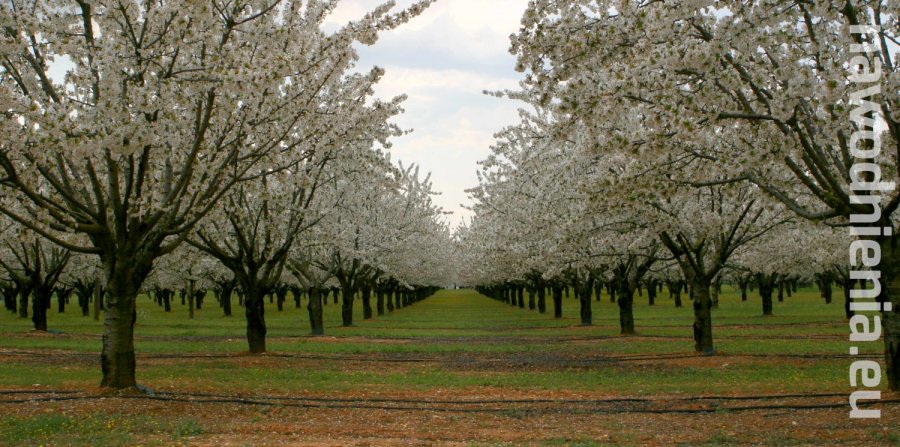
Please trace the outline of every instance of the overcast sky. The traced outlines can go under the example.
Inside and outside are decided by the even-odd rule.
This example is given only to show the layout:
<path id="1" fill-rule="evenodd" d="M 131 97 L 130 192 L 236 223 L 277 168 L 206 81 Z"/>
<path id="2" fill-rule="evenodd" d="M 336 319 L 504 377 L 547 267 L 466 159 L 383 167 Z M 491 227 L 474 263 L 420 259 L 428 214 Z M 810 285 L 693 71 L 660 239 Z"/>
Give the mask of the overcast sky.
<path id="1" fill-rule="evenodd" d="M 442 193 L 434 200 L 446 210 L 455 213 L 449 218 L 452 227 L 471 214 L 460 205 L 468 202 L 464 189 L 477 185 L 476 162 L 487 156 L 495 133 L 505 126 L 516 123 L 518 104 L 510 100 L 484 96 L 481 91 L 515 88 L 521 75 L 513 70 L 515 59 L 508 51 L 510 34 L 517 32 L 521 16 L 527 5 L 527 0 L 439 0 L 420 16 L 396 30 L 383 34 L 375 46 L 360 48 L 360 69 L 366 70 L 377 64 L 387 72 L 376 88 L 376 96 L 387 98 L 406 93 L 409 97 L 404 106 L 406 112 L 395 121 L 402 127 L 415 130 L 410 134 L 393 141 L 392 159 L 420 165 L 422 173 L 431 172 L 434 189 Z M 344 22 L 359 18 L 382 2 L 378 0 L 344 0 L 329 20 Z M 397 0 L 398 7 L 408 6 L 413 0 Z"/>

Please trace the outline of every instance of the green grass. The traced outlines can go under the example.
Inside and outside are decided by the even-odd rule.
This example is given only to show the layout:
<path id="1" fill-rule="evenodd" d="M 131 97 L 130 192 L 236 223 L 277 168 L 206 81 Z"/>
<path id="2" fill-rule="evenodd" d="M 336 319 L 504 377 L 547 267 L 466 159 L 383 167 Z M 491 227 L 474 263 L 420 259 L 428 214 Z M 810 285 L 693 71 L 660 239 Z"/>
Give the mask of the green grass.
<path id="1" fill-rule="evenodd" d="M 824 358 L 820 356 L 846 353 L 850 345 L 841 302 L 824 305 L 816 290 L 806 288 L 783 302 L 775 302 L 775 316 L 763 317 L 758 295 L 743 303 L 733 290 L 726 290 L 713 314 L 715 346 L 722 356 L 693 357 L 691 333 L 693 318 L 689 300 L 679 309 L 663 292 L 651 308 L 644 297 L 635 297 L 636 337 L 618 336 L 618 307 L 605 296 L 593 304 L 594 326 L 580 327 L 578 302 L 573 298 L 564 299 L 562 319 L 552 318 L 552 301 L 546 315 L 493 301 L 470 290 L 442 291 L 421 303 L 364 322 L 360 302 L 356 302 L 355 327 L 340 327 L 340 307 L 331 303 L 325 309 L 326 337 L 310 337 L 306 308 L 295 309 L 290 299 L 281 313 L 267 303 L 268 349 L 275 356 L 246 356 L 245 325 L 241 308 L 234 304 L 234 317 L 224 317 L 211 296 L 192 321 L 180 302 L 167 314 L 146 297 L 140 297 L 136 341 L 139 382 L 157 391 L 196 391 L 249 394 L 358 395 L 447 392 L 447 396 L 527 393 L 575 393 L 635 396 L 847 392 L 848 358 Z M 6 312 L 0 313 L 0 350 L 29 350 L 25 355 L 4 354 L 0 365 L 0 388 L 34 389 L 49 388 L 95 389 L 101 377 L 97 360 L 103 323 L 81 315 L 74 306 L 61 315 L 53 307 L 49 316 L 49 327 L 63 334 L 32 334 L 30 321 Z M 217 430 L 201 418 L 152 415 L 38 414 L 26 413 L 0 415 L 0 445 L 19 446 L 44 445 L 186 445 Z M 638 445 L 627 430 L 601 441 L 575 436 L 542 440 L 544 446 Z M 746 440 L 721 431 L 713 431 L 696 445 L 717 446 L 737 445 Z M 895 430 L 870 434 L 885 445 L 898 445 L 900 437 Z M 610 358 L 633 356 L 669 355 L 682 358 L 616 362 Z M 772 439 L 767 444 L 794 445 L 792 438 Z M 881 343 L 861 347 L 864 352 L 880 353 Z"/>
<path id="2" fill-rule="evenodd" d="M 141 440 L 141 445 L 180 445 L 172 443 L 202 433 L 198 423 L 192 419 L 169 421 L 147 417 L 128 417 L 93 414 L 78 416 L 73 416 L 58 414 L 39 414 L 28 416 L 5 416 L 0 419 L 0 444 L 7 446 L 17 446 L 58 445 L 91 447 L 135 445 L 137 440 Z"/>
<path id="3" fill-rule="evenodd" d="M 408 364 L 367 362 L 350 367 L 338 358 L 305 363 L 302 370 L 266 364 L 235 366 L 248 357 L 224 357 L 163 363 L 139 359 L 139 380 L 154 389 L 190 388 L 202 383 L 240 392 L 335 392 L 484 387 L 535 390 L 560 390 L 687 394 L 761 390 L 810 391 L 846 390 L 847 359 L 793 359 L 770 361 L 766 356 L 774 354 L 828 355 L 846 353 L 849 347 L 841 303 L 824 304 L 814 289 L 804 289 L 782 303 L 775 302 L 775 316 L 763 317 L 758 295 L 743 303 L 735 292 L 727 289 L 714 313 L 714 335 L 718 351 L 729 355 L 760 355 L 751 368 L 743 367 L 727 356 L 715 357 L 703 363 L 671 368 L 665 363 L 599 363 L 585 367 L 508 367 L 468 370 L 448 361 L 456 353 L 486 356 L 508 356 L 513 359 L 560 353 L 573 357 L 642 354 L 692 354 L 693 343 L 690 337 L 693 318 L 689 300 L 679 309 L 663 292 L 651 308 L 643 297 L 634 297 L 638 337 L 618 336 L 618 307 L 605 296 L 593 303 L 594 327 L 579 327 L 578 302 L 572 298 L 564 299 L 564 319 L 552 319 L 552 307 L 545 315 L 492 301 L 470 290 L 443 291 L 425 301 L 364 322 L 358 300 L 354 327 L 340 328 L 339 306 L 330 303 L 325 310 L 327 338 L 309 337 L 306 308 L 295 309 L 290 299 L 281 313 L 267 303 L 268 347 L 270 352 L 331 356 L 423 355 L 435 361 Z M 0 365 L 0 387 L 51 386 L 78 387 L 97 384 L 100 373 L 92 355 L 99 351 L 102 323 L 80 315 L 74 307 L 62 315 L 51 310 L 49 324 L 63 335 L 29 335 L 30 322 L 7 312 L 0 314 L 0 349 L 59 350 L 84 354 L 60 365 L 50 366 L 31 357 L 14 357 Z M 211 295 L 193 320 L 188 319 L 186 308 L 176 303 L 168 314 L 147 298 L 140 298 L 136 348 L 139 355 L 180 354 L 235 354 L 246 350 L 242 309 L 235 304 L 233 317 L 224 317 Z M 879 353 L 882 345 L 862 346 L 865 352 Z"/>

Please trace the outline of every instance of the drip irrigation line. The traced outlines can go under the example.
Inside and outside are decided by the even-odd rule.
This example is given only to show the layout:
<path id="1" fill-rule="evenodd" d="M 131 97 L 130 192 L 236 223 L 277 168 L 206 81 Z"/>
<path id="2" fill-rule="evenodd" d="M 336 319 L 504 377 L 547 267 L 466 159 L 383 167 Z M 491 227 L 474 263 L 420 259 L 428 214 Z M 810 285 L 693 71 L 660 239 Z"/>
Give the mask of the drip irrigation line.
<path id="1" fill-rule="evenodd" d="M 243 405 L 308 408 L 351 409 L 362 409 L 392 411 L 413 411 L 502 414 L 507 413 L 554 413 L 577 414 L 610 414 L 633 413 L 664 414 L 690 414 L 745 411 L 772 410 L 808 410 L 844 408 L 848 405 L 844 402 L 834 403 L 777 405 L 750 405 L 733 407 L 721 406 L 706 408 L 556 408 L 545 407 L 533 408 L 511 406 L 507 408 L 467 408 L 415 405 L 380 405 L 365 403 L 371 401 L 361 400 L 349 402 L 318 402 L 314 403 L 292 402 L 275 402 L 257 399 L 230 398 L 191 399 L 175 396 L 144 395 L 146 396 L 60 396 L 25 399 L 16 399 L 0 400 L 0 404 L 5 403 L 29 403 L 83 400 L 101 400 L 115 398 L 200 404 L 238 404 Z M 889 399 L 876 402 L 865 402 L 865 404 L 893 404 L 900 403 L 900 399 Z"/>

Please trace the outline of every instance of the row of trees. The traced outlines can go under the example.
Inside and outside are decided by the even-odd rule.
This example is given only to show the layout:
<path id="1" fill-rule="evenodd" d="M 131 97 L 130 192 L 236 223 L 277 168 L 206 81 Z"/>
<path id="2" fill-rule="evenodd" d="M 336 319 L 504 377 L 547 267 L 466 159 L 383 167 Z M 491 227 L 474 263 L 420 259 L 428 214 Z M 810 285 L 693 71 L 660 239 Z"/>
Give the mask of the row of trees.
<path id="1" fill-rule="evenodd" d="M 105 295 L 101 386 L 119 388 L 135 386 L 134 328 L 138 293 L 152 289 L 165 290 L 203 280 L 240 290 L 247 320 L 247 336 L 250 352 L 265 352 L 264 295 L 289 283 L 309 290 L 313 332 L 323 330 L 315 293 L 337 281 L 343 290 L 344 324 L 352 324 L 353 292 L 386 286 L 422 287 L 443 282 L 438 256 L 448 251 L 449 234 L 430 198 L 431 184 L 414 169 L 393 165 L 385 152 L 391 139 L 404 133 L 389 121 L 401 111 L 402 96 L 384 102 L 371 96 L 383 70 L 356 71 L 356 44 L 373 44 L 381 32 L 395 28 L 421 13 L 434 0 L 423 0 L 396 12 L 391 1 L 330 32 L 323 25 L 337 1 L 242 0 L 113 2 L 34 0 L 0 4 L 0 212 L 4 215 L 3 268 L 22 296 L 34 296 L 35 328 L 46 328 L 41 314 L 55 284 L 97 283 Z"/>
<path id="2" fill-rule="evenodd" d="M 898 76 L 892 52 L 898 37 L 897 5 L 887 1 L 807 2 L 775 1 L 734 3 L 591 0 L 555 1 L 531 1 L 510 49 L 524 74 L 520 90 L 494 93 L 528 103 L 519 123 L 500 131 L 491 156 L 482 162 L 479 186 L 471 190 L 476 218 L 459 232 L 460 255 L 470 267 L 461 281 L 488 287 L 519 285 L 557 294 L 562 286 L 572 286 L 581 303 L 582 323 L 591 324 L 590 291 L 599 282 L 616 290 L 622 334 L 634 333 L 633 292 L 641 282 L 686 281 L 693 304 L 695 350 L 713 354 L 712 309 L 715 284 L 727 278 L 754 278 L 762 291 L 779 278 L 835 278 L 848 289 L 856 282 L 849 277 L 847 251 L 853 238 L 844 227 L 852 214 L 862 216 L 874 230 L 862 237 L 881 249 L 881 300 L 896 303 L 883 317 L 888 376 L 893 390 L 900 388 L 900 320 L 895 314 L 900 295 L 895 232 L 881 232 L 881 227 L 894 228 L 900 195 L 878 182 L 896 181 L 900 146 Z M 859 79 L 877 79 L 876 88 L 861 96 Z"/>

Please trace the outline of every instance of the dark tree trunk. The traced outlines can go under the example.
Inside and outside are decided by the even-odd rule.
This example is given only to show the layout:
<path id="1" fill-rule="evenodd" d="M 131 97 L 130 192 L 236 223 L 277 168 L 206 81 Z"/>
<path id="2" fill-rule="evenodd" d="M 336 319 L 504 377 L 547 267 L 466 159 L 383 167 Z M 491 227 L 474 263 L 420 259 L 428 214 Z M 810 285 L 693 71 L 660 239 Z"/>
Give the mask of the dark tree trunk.
<path id="1" fill-rule="evenodd" d="M 592 281 L 588 280 L 586 283 L 574 289 L 580 301 L 580 310 L 581 326 L 592 326 L 592 308 L 591 293 L 593 289 Z"/>
<path id="2" fill-rule="evenodd" d="M 554 318 L 562 318 L 562 288 L 558 286 L 551 286 L 552 294 L 552 299 L 554 307 Z"/>
<path id="3" fill-rule="evenodd" d="M 363 305 L 364 319 L 373 319 L 373 310 L 371 304 L 371 289 L 368 287 L 364 287 L 361 289 L 361 293 L 362 301 Z"/>
<path id="4" fill-rule="evenodd" d="M 287 289 L 279 286 L 277 287 L 275 292 L 277 305 L 277 311 L 283 312 L 284 308 L 284 304 L 286 301 L 287 293 Z"/>
<path id="5" fill-rule="evenodd" d="M 46 332 L 47 330 L 47 310 L 48 306 L 51 302 L 52 294 L 52 290 L 48 290 L 44 287 L 36 287 L 32 294 L 32 303 L 33 310 L 32 319 L 34 330 Z"/>
<path id="6" fill-rule="evenodd" d="M 301 301 L 302 293 L 300 288 L 296 286 L 291 286 L 290 290 L 293 300 L 295 304 L 295 309 L 300 309 L 301 307 Z"/>
<path id="7" fill-rule="evenodd" d="M 163 302 L 164 311 L 167 312 L 171 312 L 172 308 L 171 307 L 171 300 L 173 292 L 167 290 L 163 296 L 162 298 Z M 85 312 L 87 311 L 85 308 Z"/>
<path id="8" fill-rule="evenodd" d="M 522 286 L 517 286 L 516 289 L 518 307 L 523 309 L 525 308 L 524 293 L 524 287 Z"/>
<path id="9" fill-rule="evenodd" d="M 778 289 L 777 298 L 778 302 L 783 302 L 784 300 L 784 290 L 785 286 L 784 281 L 783 279 L 778 281 Z"/>
<path id="10" fill-rule="evenodd" d="M 682 301 L 681 297 L 683 285 L 682 279 L 677 281 L 666 281 L 666 285 L 669 292 L 670 298 L 674 298 L 676 308 L 682 307 Z"/>
<path id="11" fill-rule="evenodd" d="M 535 292 L 534 288 L 530 287 L 527 288 L 528 300 L 528 309 L 531 310 L 535 310 L 536 306 L 535 296 Z"/>
<path id="12" fill-rule="evenodd" d="M 101 387 L 114 388 L 128 388 L 136 386 L 135 372 L 134 327 L 136 320 L 136 299 L 140 285 L 150 270 L 149 266 L 136 266 L 132 259 L 117 257 L 103 261 L 106 279 L 106 305 L 102 340 L 101 363 L 102 374 Z M 103 293 L 97 293 L 95 297 L 95 301 L 102 301 Z M 99 282 L 96 289 L 99 292 Z"/>
<path id="13" fill-rule="evenodd" d="M 853 317 L 854 311 L 850 309 L 851 297 L 851 291 L 854 287 L 856 280 L 847 278 L 849 279 L 844 280 L 842 286 L 844 294 L 844 304 L 845 316 L 848 320 Z"/>
<path id="14" fill-rule="evenodd" d="M 193 279 L 190 283 L 189 288 L 186 293 L 187 297 L 187 303 L 188 307 L 189 319 L 194 319 L 195 301 L 194 286 Z"/>
<path id="15" fill-rule="evenodd" d="M 624 335 L 635 335 L 635 325 L 633 313 L 633 299 L 634 291 L 629 287 L 627 279 L 618 279 L 618 293 L 617 302 L 619 307 L 620 329 L 620 333 Z"/>
<path id="16" fill-rule="evenodd" d="M 338 304 L 339 297 L 338 299 L 339 292 L 339 289 L 337 288 L 333 288 L 332 290 L 333 300 L 333 304 Z"/>
<path id="17" fill-rule="evenodd" d="M 90 295 L 92 292 L 92 290 L 85 290 L 87 291 L 80 290 L 76 290 L 76 294 L 78 301 L 79 306 L 82 312 L 82 316 L 85 317 L 89 315 L 90 301 Z"/>
<path id="18" fill-rule="evenodd" d="M 708 288 L 711 299 L 711 307 L 714 309 L 718 309 L 719 303 L 719 296 L 721 289 L 721 279 L 716 279 L 718 280 L 713 281 L 710 287 Z"/>
<path id="19" fill-rule="evenodd" d="M 31 289 L 27 287 L 21 287 L 19 291 L 19 301 L 18 310 L 20 318 L 28 318 L 28 300 L 31 294 Z"/>
<path id="20" fill-rule="evenodd" d="M 232 316 L 232 301 L 231 297 L 233 292 L 234 287 L 232 284 L 222 285 L 221 292 L 221 298 L 220 298 L 224 316 L 228 317 Z"/>
<path id="21" fill-rule="evenodd" d="M 711 355 L 715 353 L 713 342 L 711 318 L 712 300 L 710 296 L 710 282 L 695 279 L 690 288 L 692 294 L 692 298 L 695 317 L 695 321 L 693 325 L 693 335 L 695 343 L 695 351 L 707 355 Z"/>
<path id="22" fill-rule="evenodd" d="M 656 283 L 653 280 L 647 283 L 648 301 L 649 306 L 654 306 L 657 293 Z"/>
<path id="23" fill-rule="evenodd" d="M 342 326 L 347 327 L 352 326 L 353 322 L 353 308 L 354 294 L 355 292 L 352 287 L 345 285 L 342 288 Z"/>
<path id="24" fill-rule="evenodd" d="M 765 316 L 769 316 L 773 315 L 773 304 L 772 297 L 774 290 L 774 280 L 771 275 L 766 275 L 760 274 L 758 277 L 758 283 L 759 293 L 762 300 L 763 314 Z"/>
<path id="25" fill-rule="evenodd" d="M 393 312 L 395 308 L 394 304 L 394 300 L 393 296 L 395 292 L 392 289 L 388 289 L 384 292 L 386 296 L 386 303 L 387 311 L 389 312 Z"/>
<path id="26" fill-rule="evenodd" d="M 309 315 L 309 319 L 311 327 L 311 334 L 316 336 L 320 335 L 324 335 L 322 292 L 320 289 L 314 287 L 309 289 L 309 298 L 307 307 Z M 326 291 L 326 298 L 327 296 L 327 289 Z"/>
<path id="27" fill-rule="evenodd" d="M 546 289 L 542 286 L 537 287 L 537 305 L 538 311 L 542 314 L 546 312 Z"/>
<path id="28" fill-rule="evenodd" d="M 264 311 L 265 307 L 265 294 L 254 285 L 246 285 L 242 287 L 244 290 L 244 304 L 246 320 L 247 325 L 246 330 L 249 352 L 252 354 L 260 354 L 266 352 L 266 341 L 267 327 L 265 321 Z"/>
<path id="29" fill-rule="evenodd" d="M 16 299 L 18 294 L 18 290 L 15 287 L 12 286 L 8 287 L 4 287 L 2 290 L 4 301 L 5 308 L 13 313 L 17 313 L 17 303 Z"/>
<path id="30" fill-rule="evenodd" d="M 68 302 L 69 297 L 73 291 L 70 289 L 57 289 L 56 292 L 57 298 L 57 302 L 58 306 L 57 307 L 58 313 L 64 313 L 66 305 Z"/>
<path id="31" fill-rule="evenodd" d="M 385 313 L 385 309 L 384 290 L 379 288 L 380 289 L 376 289 L 376 311 L 378 316 L 383 316 Z"/>

